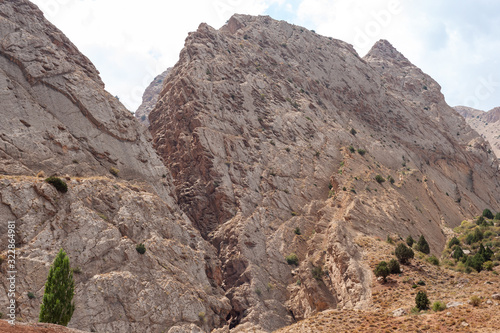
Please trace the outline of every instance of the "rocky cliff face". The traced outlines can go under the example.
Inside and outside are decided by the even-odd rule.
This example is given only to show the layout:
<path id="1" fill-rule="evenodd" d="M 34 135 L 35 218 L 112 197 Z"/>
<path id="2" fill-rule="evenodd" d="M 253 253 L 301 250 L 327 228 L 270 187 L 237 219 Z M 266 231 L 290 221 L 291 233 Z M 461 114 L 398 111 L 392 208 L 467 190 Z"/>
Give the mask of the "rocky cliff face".
<path id="1" fill-rule="evenodd" d="M 167 197 L 168 187 L 162 183 L 162 176 L 168 173 L 149 142 L 151 138 L 119 101 L 104 90 L 104 86 L 95 68 L 60 31 L 44 19 L 37 7 L 27 1 L 13 0 L 0 3 L 0 116 L 4 119 L 0 124 L 0 172 L 6 174 L 32 175 L 42 170 L 47 174 L 57 173 L 81 176 L 96 175 L 108 175 L 111 167 L 118 169 L 122 178 L 146 181 L 156 186 L 156 191 Z"/>
<path id="2" fill-rule="evenodd" d="M 36 6 L 25 0 L 11 0 L 0 2 L 0 163 L 0 251 L 4 260 L 7 249 L 7 221 L 16 222 L 17 321 L 36 321 L 50 264 L 61 247 L 65 249 L 75 270 L 76 292 L 75 298 L 76 310 L 69 326 L 87 331 L 104 332 L 201 332 L 223 325 L 231 307 L 221 288 L 222 275 L 216 249 L 204 239 L 177 205 L 170 174 L 151 145 L 151 136 L 116 99 L 106 92 L 95 68 L 58 29 L 45 20 Z M 43 181 L 43 174 L 63 177 L 68 184 L 69 191 L 63 195 Z M 7 281 L 0 280 L 0 304 L 7 305 Z M 140 243 L 145 243 L 146 253 L 140 256 L 135 247 Z M 7 262 L 2 259 L 0 271 L 7 272 Z M 28 292 L 34 292 L 34 300 L 27 297 Z"/>
<path id="3" fill-rule="evenodd" d="M 159 95 L 162 89 L 164 80 L 170 71 L 171 67 L 159 75 L 154 78 L 154 79 L 146 89 L 143 95 L 142 103 L 135 112 L 135 116 L 140 122 L 146 126 L 149 126 L 149 120 L 148 118 L 149 114 L 156 104 L 158 100 Z"/>
<path id="4" fill-rule="evenodd" d="M 500 126 L 500 107 L 495 108 L 487 112 L 485 112 L 475 109 L 463 106 L 457 106 L 453 108 L 464 117 L 467 123 L 485 139 L 489 142 L 495 155 L 500 158 L 500 134 L 499 130 Z"/>
<path id="5" fill-rule="evenodd" d="M 155 146 L 172 170 L 179 205 L 190 217 L 201 234 L 215 246 L 222 261 L 223 286 L 232 306 L 230 317 L 237 331 L 253 328 L 269 331 L 328 308 L 348 308 L 363 307 L 369 304 L 371 274 L 360 258 L 359 249 L 353 240 L 357 234 L 405 236 L 425 235 L 435 253 L 445 244 L 442 225 L 455 226 L 465 217 L 471 217 L 486 207 L 499 208 L 500 197 L 496 158 L 488 152 L 489 147 L 444 100 L 437 83 L 413 65 L 386 41 L 379 41 L 365 58 L 360 58 L 350 45 L 272 18 L 235 15 L 218 31 L 204 24 L 188 36 L 179 61 L 165 81 L 159 100 L 149 117 Z M 288 265 L 284 257 L 294 253 L 298 259 L 298 266 Z M 385 182 L 376 182 L 375 175 L 382 176 Z"/>

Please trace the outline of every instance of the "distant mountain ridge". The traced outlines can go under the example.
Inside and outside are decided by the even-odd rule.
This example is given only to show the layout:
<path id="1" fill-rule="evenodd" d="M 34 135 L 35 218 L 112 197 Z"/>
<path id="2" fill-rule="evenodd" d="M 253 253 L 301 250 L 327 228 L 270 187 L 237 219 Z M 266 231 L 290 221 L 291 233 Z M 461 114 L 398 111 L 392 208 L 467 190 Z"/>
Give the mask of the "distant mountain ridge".
<path id="1" fill-rule="evenodd" d="M 484 138 L 489 142 L 495 155 L 500 159 L 500 107 L 494 108 L 487 112 L 482 111 L 468 107 L 462 106 L 457 106 L 453 108 L 464 117 L 469 125 L 475 130 Z"/>

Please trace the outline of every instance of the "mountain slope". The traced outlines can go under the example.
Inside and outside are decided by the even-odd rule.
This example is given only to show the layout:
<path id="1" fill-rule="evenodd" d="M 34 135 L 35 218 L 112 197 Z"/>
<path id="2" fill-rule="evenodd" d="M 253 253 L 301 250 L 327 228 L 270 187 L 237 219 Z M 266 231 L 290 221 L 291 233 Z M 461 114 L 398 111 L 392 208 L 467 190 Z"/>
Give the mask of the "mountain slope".
<path id="1" fill-rule="evenodd" d="M 224 287 L 232 305 L 231 322 L 242 330 L 252 327 L 268 331 L 329 308 L 361 308 L 370 305 L 371 271 L 362 260 L 359 249 L 351 240 L 359 233 L 385 237 L 389 234 L 425 236 L 434 252 L 440 251 L 445 241 L 442 224 L 457 225 L 465 217 L 471 217 L 486 207 L 499 207 L 497 161 L 488 153 L 489 145 L 466 125 L 465 121 L 445 103 L 438 84 L 414 66 L 386 41 L 378 42 L 365 58 L 361 59 L 350 45 L 272 18 L 235 15 L 218 31 L 204 24 L 188 36 L 179 61 L 165 81 L 159 100 L 149 117 L 155 146 L 171 169 L 180 207 L 191 217 L 203 236 L 216 247 L 223 264 Z M 285 256 L 297 254 L 299 266 L 286 265 Z M 389 181 L 382 183 L 374 181 L 377 173 Z"/>
<path id="2" fill-rule="evenodd" d="M 0 233 L 7 235 L 7 221 L 16 222 L 16 321 L 36 322 L 50 265 L 60 248 L 64 248 L 75 271 L 75 311 L 69 326 L 87 331 L 104 332 L 168 332 L 200 331 L 223 325 L 231 307 L 223 292 L 220 265 L 215 248 L 205 241 L 176 203 L 171 176 L 152 146 L 151 136 L 116 99 L 106 92 L 96 69 L 58 29 L 45 20 L 42 13 L 35 5 L 23 0 L 0 1 L 0 127 Z M 61 193 L 43 180 L 50 175 L 60 176 L 68 185 L 68 193 Z M 0 270 L 7 272 L 7 236 L 0 239 Z M 10 301 L 8 280 L 2 279 L 0 283 L 0 304 L 5 305 Z M 147 251 L 141 255 L 135 249 L 141 242 Z M 27 297 L 31 291 L 35 298 Z"/>
<path id="3" fill-rule="evenodd" d="M 457 106 L 453 108 L 463 116 L 468 124 L 490 143 L 492 150 L 498 158 L 500 155 L 500 107 L 498 107 L 486 112 L 463 106 Z"/>

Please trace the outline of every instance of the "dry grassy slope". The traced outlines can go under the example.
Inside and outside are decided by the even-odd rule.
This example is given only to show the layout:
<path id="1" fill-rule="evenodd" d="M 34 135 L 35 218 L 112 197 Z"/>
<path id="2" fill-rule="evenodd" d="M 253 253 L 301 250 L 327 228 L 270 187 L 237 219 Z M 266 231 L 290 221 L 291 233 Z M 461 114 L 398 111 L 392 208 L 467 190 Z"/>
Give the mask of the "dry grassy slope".
<path id="1" fill-rule="evenodd" d="M 500 108 L 498 107 L 486 112 L 463 106 L 457 106 L 453 108 L 462 115 L 470 126 L 489 142 L 495 155 L 499 158 L 500 154 Z"/>
<path id="2" fill-rule="evenodd" d="M 440 251 L 445 242 L 442 225 L 457 225 L 465 217 L 471 217 L 486 207 L 499 208 L 500 196 L 496 159 L 487 152 L 489 147 L 444 100 L 437 83 L 414 66 L 386 41 L 380 41 L 365 58 L 361 59 L 350 45 L 272 18 L 235 15 L 218 31 L 204 24 L 188 36 L 178 62 L 167 77 L 158 102 L 149 118 L 156 148 L 171 168 L 180 204 L 204 236 L 216 246 L 223 264 L 224 287 L 233 307 L 230 318 L 243 327 L 254 327 L 268 331 L 329 308 L 362 308 L 369 301 L 371 274 L 361 258 L 358 247 L 351 241 L 356 231 L 385 238 L 390 232 L 404 236 L 425 234 L 434 252 Z M 284 257 L 292 252 L 297 253 L 300 263 L 297 269 L 286 264 Z M 323 267 L 323 284 L 318 285 L 311 275 L 312 267 Z M 395 182 L 378 184 L 374 179 L 377 174 L 394 177 Z M 364 155 L 349 150 L 348 146 L 366 150 Z M 294 234 L 295 227 L 300 227 L 301 235 Z"/>
<path id="3" fill-rule="evenodd" d="M 418 257 L 411 261 L 410 265 L 402 266 L 403 273 L 396 276 L 390 275 L 386 284 L 372 279 L 372 297 L 370 306 L 362 310 L 328 310 L 306 319 L 288 327 L 277 330 L 276 333 L 343 332 L 497 332 L 500 325 L 500 300 L 492 300 L 492 295 L 500 291 L 500 266 L 496 267 L 493 272 L 486 272 L 465 274 L 440 266 L 435 266 Z M 388 261 L 393 257 L 394 246 L 382 240 L 364 236 L 358 236 L 355 241 L 363 250 L 363 257 L 373 269 L 382 260 Z M 463 305 L 446 309 L 441 312 L 426 311 L 418 314 L 411 314 L 411 308 L 415 306 L 415 296 L 420 289 L 426 292 L 430 301 L 459 302 Z M 483 300 L 478 308 L 468 304 L 471 296 L 478 296 Z M 393 311 L 401 308 L 408 314 L 397 318 L 393 316 Z M 412 284 L 421 280 L 426 284 L 412 289 Z"/>

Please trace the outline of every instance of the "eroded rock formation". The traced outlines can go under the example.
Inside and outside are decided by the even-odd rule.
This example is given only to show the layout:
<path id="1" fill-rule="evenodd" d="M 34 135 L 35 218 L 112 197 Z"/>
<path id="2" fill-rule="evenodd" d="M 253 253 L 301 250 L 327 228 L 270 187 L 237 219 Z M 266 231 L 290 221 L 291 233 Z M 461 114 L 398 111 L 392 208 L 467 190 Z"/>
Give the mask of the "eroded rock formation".
<path id="1" fill-rule="evenodd" d="M 170 68 L 165 71 L 159 75 L 154 78 L 154 79 L 146 89 L 143 95 L 142 99 L 142 103 L 135 112 L 135 116 L 140 122 L 146 126 L 149 126 L 149 120 L 148 118 L 149 114 L 156 104 L 158 100 L 158 98 L 163 86 L 163 82 L 165 78 L 168 74 L 170 70 Z"/>
<path id="2" fill-rule="evenodd" d="M 180 206 L 191 218 L 204 237 L 216 247 L 223 264 L 223 285 L 231 302 L 233 323 L 242 331 L 251 327 L 268 331 L 327 308 L 362 307 L 369 304 L 371 273 L 359 258 L 358 247 L 351 241 L 357 233 L 386 237 L 390 234 L 403 237 L 425 235 L 434 253 L 440 251 L 445 241 L 442 225 L 456 226 L 465 217 L 470 217 L 487 207 L 499 207 L 497 161 L 488 151 L 489 147 L 444 100 L 438 84 L 409 61 L 386 41 L 379 41 L 365 58 L 361 58 L 349 44 L 319 35 L 306 29 L 266 17 L 235 15 L 218 31 L 203 23 L 188 37 L 180 58 L 165 82 L 157 104 L 149 116 L 155 146 L 171 169 Z M 298 256 L 299 267 L 288 265 L 284 258 L 293 252 Z M 374 179 L 378 174 L 386 181 L 379 183 Z"/>

